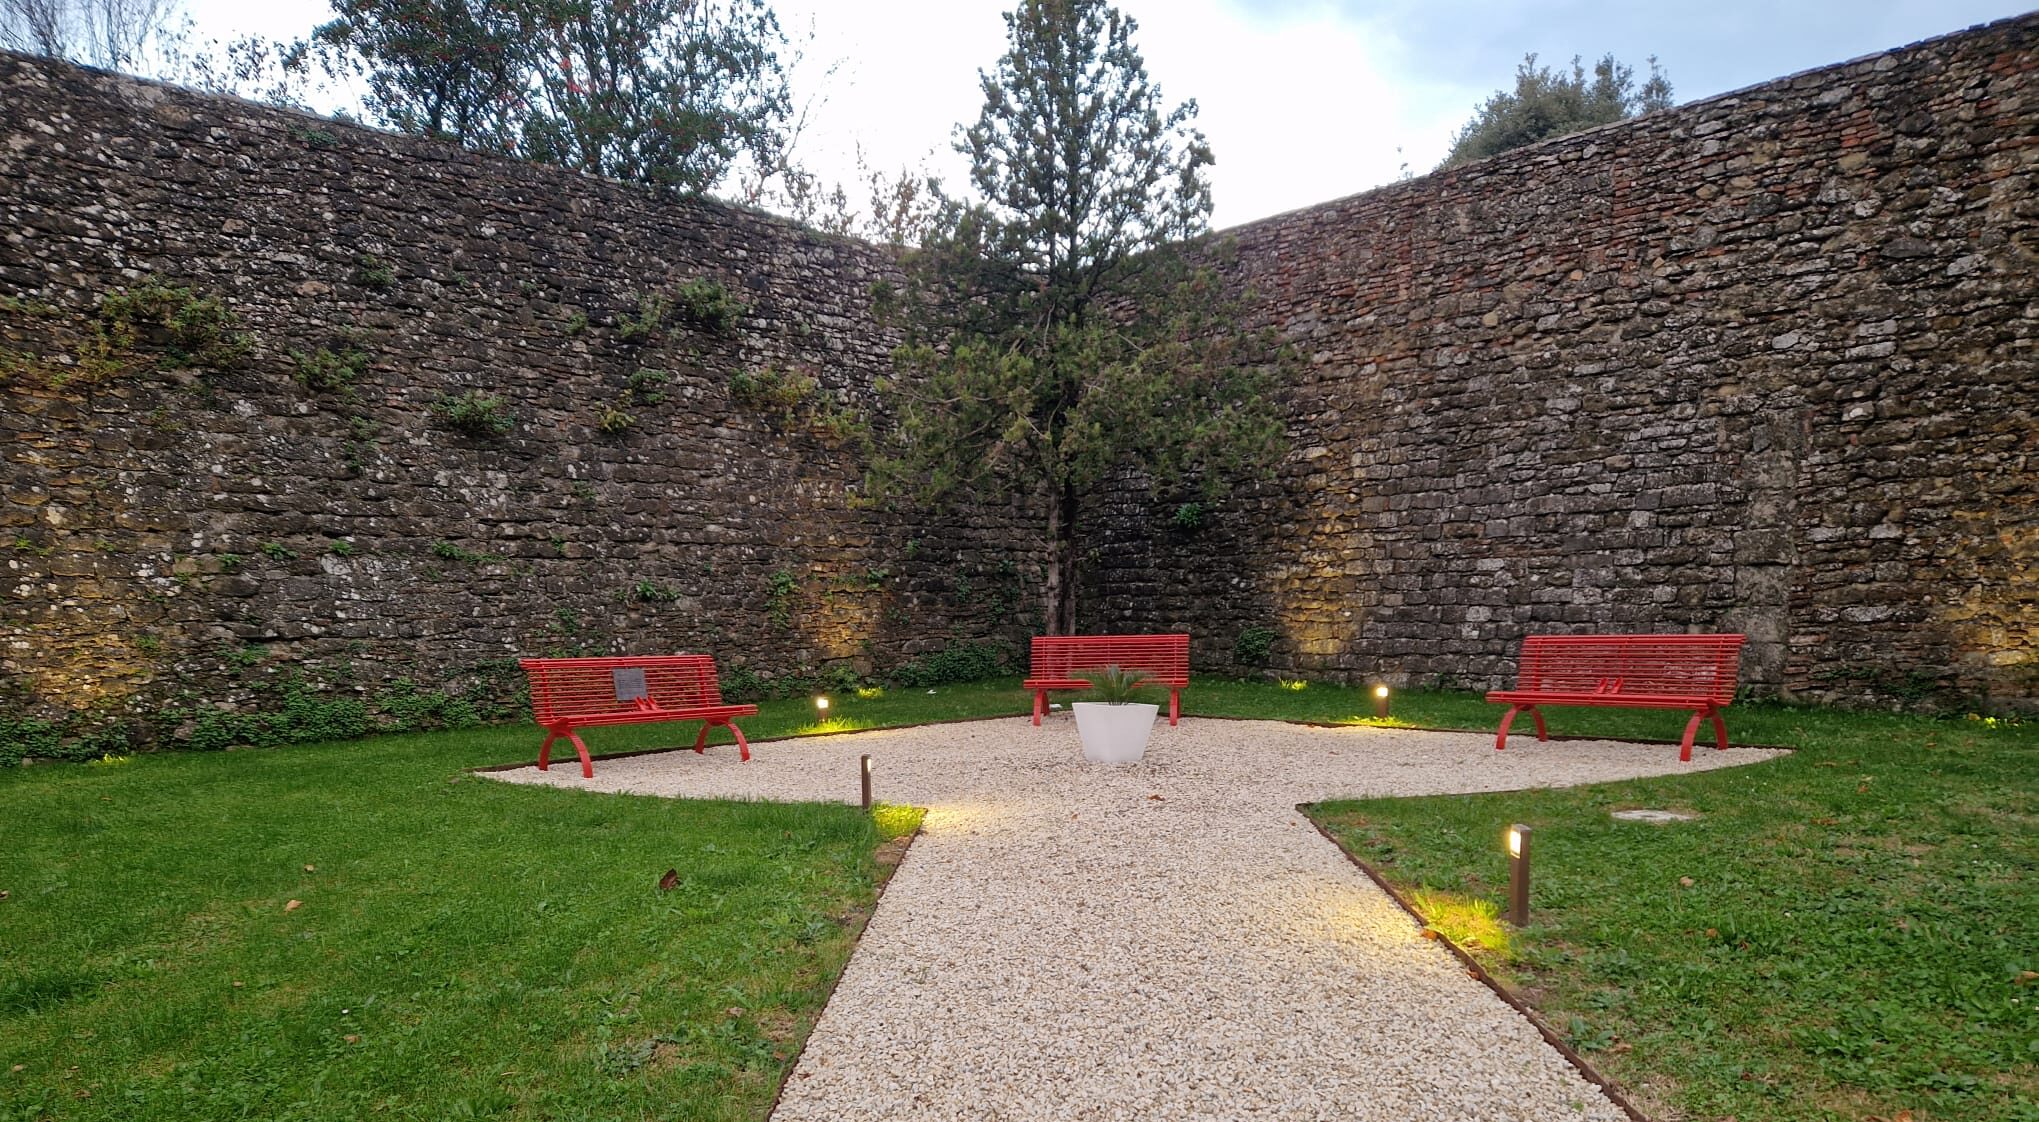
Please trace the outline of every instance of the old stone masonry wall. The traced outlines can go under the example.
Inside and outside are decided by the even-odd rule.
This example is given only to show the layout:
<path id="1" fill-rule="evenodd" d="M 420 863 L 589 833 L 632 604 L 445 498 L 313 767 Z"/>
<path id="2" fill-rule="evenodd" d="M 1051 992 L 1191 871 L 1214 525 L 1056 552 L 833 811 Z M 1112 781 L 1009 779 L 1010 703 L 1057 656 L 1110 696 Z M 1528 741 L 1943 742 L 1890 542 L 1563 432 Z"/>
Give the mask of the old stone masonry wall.
<path id="1" fill-rule="evenodd" d="M 896 272 L 888 253 L 752 213 L 151 84 L 0 53 L 0 550 L 7 580 L 0 624 L 0 723 L 17 733 L 112 726 L 111 740 L 262 738 L 266 726 L 235 715 L 289 711 L 296 726 L 351 731 L 364 711 L 420 720 L 502 707 L 515 693 L 515 655 L 707 651 L 723 661 L 726 684 L 872 672 L 966 641 L 1012 636 L 1022 575 L 1037 568 L 996 511 L 966 526 L 907 522 L 859 508 L 848 424 L 888 366 L 894 336 L 871 317 L 873 291 Z"/>
<path id="2" fill-rule="evenodd" d="M 1017 508 L 911 520 L 859 504 L 855 426 L 896 340 L 872 304 L 896 273 L 888 253 L 756 214 L 155 85 L 0 53 L 0 753 L 78 751 L 168 738 L 206 746 L 512 712 L 517 654 L 710 651 L 742 686 L 871 672 L 986 639 L 1012 644 L 1032 622 L 1040 527 Z M 2039 694 L 2039 361 L 2034 358 L 2037 15 L 1775 82 L 1233 230 L 1232 275 L 1302 360 L 1287 394 L 1292 450 L 1277 477 L 1213 509 L 1111 494 L 1093 503 L 1084 553 L 1086 630 L 1189 630 L 1197 667 L 1479 686 L 1506 680 L 1521 636 L 1546 631 L 1747 630 L 1751 687 L 1802 696 L 2032 703 Z"/>
<path id="3" fill-rule="evenodd" d="M 1744 630 L 1751 636 L 1745 679 L 1756 688 L 1802 696 L 2032 703 L 2039 692 L 2039 369 L 2035 356 L 2039 16 L 2027 16 L 1552 142 L 1235 230 L 1238 280 L 1264 295 L 1263 312 L 1308 362 L 1291 410 L 1292 453 L 1276 482 L 1198 518 L 1116 503 L 1117 531 L 1094 550 L 1090 618 L 1116 628 L 1190 628 L 1201 666 L 1264 657 L 1273 671 L 1407 682 L 1503 683 L 1522 635 L 1538 632 Z"/>

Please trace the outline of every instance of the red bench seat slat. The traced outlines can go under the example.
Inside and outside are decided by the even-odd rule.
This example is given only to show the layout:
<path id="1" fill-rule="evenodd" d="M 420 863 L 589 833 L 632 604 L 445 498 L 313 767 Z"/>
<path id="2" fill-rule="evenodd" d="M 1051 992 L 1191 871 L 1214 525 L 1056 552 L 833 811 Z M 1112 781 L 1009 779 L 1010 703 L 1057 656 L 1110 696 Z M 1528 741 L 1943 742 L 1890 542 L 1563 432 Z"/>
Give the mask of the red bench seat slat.
<path id="1" fill-rule="evenodd" d="M 1732 702 L 1738 684 L 1739 656 L 1747 637 L 1741 633 L 1531 636 L 1524 638 L 1515 689 L 1489 692 L 1487 701 L 1512 706 L 1501 722 L 1495 748 L 1504 750 L 1508 729 L 1516 715 L 1526 712 L 1533 716 L 1540 740 L 1548 737 L 1539 707 L 1546 705 L 1692 710 L 1683 738 L 1680 759 L 1687 762 L 1700 721 L 1711 719 L 1719 749 L 1728 747 L 1720 711 Z"/>
<path id="2" fill-rule="evenodd" d="M 539 769 L 548 770 L 550 746 L 557 737 L 566 736 L 578 751 L 584 777 L 593 778 L 591 757 L 575 730 L 593 726 L 693 720 L 704 721 L 694 749 L 704 753 L 707 735 L 713 727 L 726 726 L 738 740 L 742 760 L 749 761 L 747 740 L 732 719 L 758 713 L 755 705 L 723 703 L 713 658 L 706 655 L 580 657 L 520 659 L 529 680 L 534 719 L 549 731 L 538 760 Z M 642 695 L 637 697 L 637 676 L 642 675 Z"/>
<path id="3" fill-rule="evenodd" d="M 1035 693 L 1033 723 L 1038 726 L 1045 710 L 1047 691 L 1091 688 L 1091 683 L 1076 676 L 1076 672 L 1102 670 L 1112 666 L 1145 672 L 1153 683 L 1170 690 L 1170 725 L 1179 722 L 1179 693 L 1189 682 L 1189 636 L 1185 633 L 1108 636 L 1037 636 L 1031 641 L 1030 672 L 1022 687 Z"/>

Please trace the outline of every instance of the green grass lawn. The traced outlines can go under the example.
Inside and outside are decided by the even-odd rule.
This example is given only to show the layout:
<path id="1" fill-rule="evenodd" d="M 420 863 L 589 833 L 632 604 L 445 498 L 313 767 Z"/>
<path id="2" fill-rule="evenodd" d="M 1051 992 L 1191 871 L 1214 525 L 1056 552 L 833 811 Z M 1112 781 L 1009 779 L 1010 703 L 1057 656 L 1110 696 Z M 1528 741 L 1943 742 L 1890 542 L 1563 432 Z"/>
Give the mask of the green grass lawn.
<path id="1" fill-rule="evenodd" d="M 2039 804 L 2039 727 L 1974 720 L 1909 718 L 1755 705 L 1729 710 L 1731 739 L 1797 746 L 1795 756 L 1754 767 L 1555 791 L 1324 803 L 1313 812 L 1347 847 L 1414 895 L 1421 911 L 1533 1004 L 1593 1063 L 1630 1088 L 1650 1113 L 1666 1118 L 1762 1120 L 1844 1119 L 2039 1120 Z M 1516 933 L 1493 921 L 1507 897 L 1503 829 L 1517 820 L 1535 828 L 1532 926 Z M 1681 714 L 1558 709 L 1551 714 L 1552 733 L 1677 736 Z M 1492 728 L 1500 711 L 1469 698 L 1411 695 L 1396 710 L 1416 723 Z M 1609 811 L 1637 806 L 1696 811 L 1698 820 L 1669 826 L 1611 820 Z M 1353 701 L 1312 685 L 1310 712 L 1332 720 Z M 1509 751 L 1537 751 L 1533 732 L 1511 737 Z M 1216 702 L 1229 712 L 1250 708 L 1250 692 Z"/>
<path id="2" fill-rule="evenodd" d="M 465 775 L 464 768 L 533 759 L 540 735 L 530 725 L 253 751 L 148 755 L 113 766 L 53 765 L 1 770 L 0 935 L 0 1119 L 760 1118 L 839 972 L 895 848 L 881 843 L 914 827 L 910 812 L 868 816 L 851 807 L 688 802 L 506 785 Z M 850 726 L 1015 711 L 1023 696 L 1009 684 L 842 700 L 837 719 Z M 594 730 L 596 752 L 692 741 L 691 725 Z M 815 711 L 804 701 L 771 703 L 745 730 L 764 738 L 812 726 Z M 656 890 L 666 868 L 681 872 L 677 890 Z"/>
<path id="3" fill-rule="evenodd" d="M 760 1118 L 842 965 L 909 818 L 834 807 L 672 801 L 490 783 L 465 769 L 533 759 L 540 734 L 529 725 L 215 754 L 163 754 L 112 765 L 0 769 L 0 1081 L 0 1119 Z M 1600 1064 L 1674 1117 L 1800 1118 L 2031 1119 L 2038 1047 L 2031 1004 L 2039 927 L 2032 778 L 2039 737 L 2027 727 L 1751 706 L 1730 711 L 1735 740 L 1799 745 L 1797 757 L 1748 769 L 1554 792 L 1326 805 L 1319 816 L 1371 862 L 1426 892 L 1440 924 L 1495 944 L 1480 952 Z M 1009 682 L 834 696 L 825 721 L 806 699 L 770 702 L 743 726 L 754 738 L 1028 712 L 1028 696 Z M 1372 711 L 1362 690 L 1197 680 L 1183 698 L 1188 713 L 1353 722 Z M 1512 819 L 1537 826 L 1537 925 L 1513 939 L 1476 916 L 1502 893 L 1499 830 Z M 1499 712 L 1470 694 L 1407 692 L 1394 697 L 1395 722 L 1491 729 Z M 1552 732 L 1675 737 L 1683 718 L 1658 712 L 1558 710 Z M 593 729 L 597 755 L 692 742 L 692 725 Z M 1652 827 L 1607 821 L 1606 809 L 1641 804 L 1701 811 L 1691 825 Z M 656 891 L 665 868 L 681 871 L 678 890 Z M 1536 751 L 1532 732 L 1509 750 Z"/>

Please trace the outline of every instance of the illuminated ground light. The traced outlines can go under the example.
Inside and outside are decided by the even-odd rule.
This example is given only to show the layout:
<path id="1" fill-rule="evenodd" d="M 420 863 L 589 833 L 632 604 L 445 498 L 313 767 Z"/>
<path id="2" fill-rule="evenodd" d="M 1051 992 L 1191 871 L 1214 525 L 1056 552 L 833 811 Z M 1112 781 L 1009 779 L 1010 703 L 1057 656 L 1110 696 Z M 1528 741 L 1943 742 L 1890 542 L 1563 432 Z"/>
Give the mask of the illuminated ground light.
<path id="1" fill-rule="evenodd" d="M 869 811 L 873 803 L 872 789 L 872 757 L 868 754 L 862 754 L 860 758 L 860 765 L 861 805 L 864 810 Z"/>
<path id="2" fill-rule="evenodd" d="M 1387 685 L 1383 684 L 1375 687 L 1373 692 L 1374 702 L 1374 716 L 1378 719 L 1387 719 L 1390 714 L 1390 691 Z"/>
<path id="3" fill-rule="evenodd" d="M 830 701 L 828 697 L 824 696 L 818 696 L 814 698 L 813 703 L 819 717 L 826 718 L 830 706 Z"/>
<path id="4" fill-rule="evenodd" d="M 1519 928 L 1528 924 L 1531 835 L 1531 827 L 1521 824 L 1513 824 L 1507 830 L 1507 847 L 1510 859 L 1510 923 Z"/>

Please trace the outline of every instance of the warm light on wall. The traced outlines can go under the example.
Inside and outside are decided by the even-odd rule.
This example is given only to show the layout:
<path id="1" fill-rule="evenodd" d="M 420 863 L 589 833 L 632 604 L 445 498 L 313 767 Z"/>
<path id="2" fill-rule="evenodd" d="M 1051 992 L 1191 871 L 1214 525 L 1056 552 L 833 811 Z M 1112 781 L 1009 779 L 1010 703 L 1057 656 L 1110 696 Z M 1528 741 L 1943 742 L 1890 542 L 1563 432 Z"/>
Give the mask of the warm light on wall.
<path id="1" fill-rule="evenodd" d="M 1374 690 L 1374 714 L 1376 718 L 1384 719 L 1389 716 L 1389 704 L 1390 692 L 1389 687 L 1383 684 L 1378 686 Z"/>

